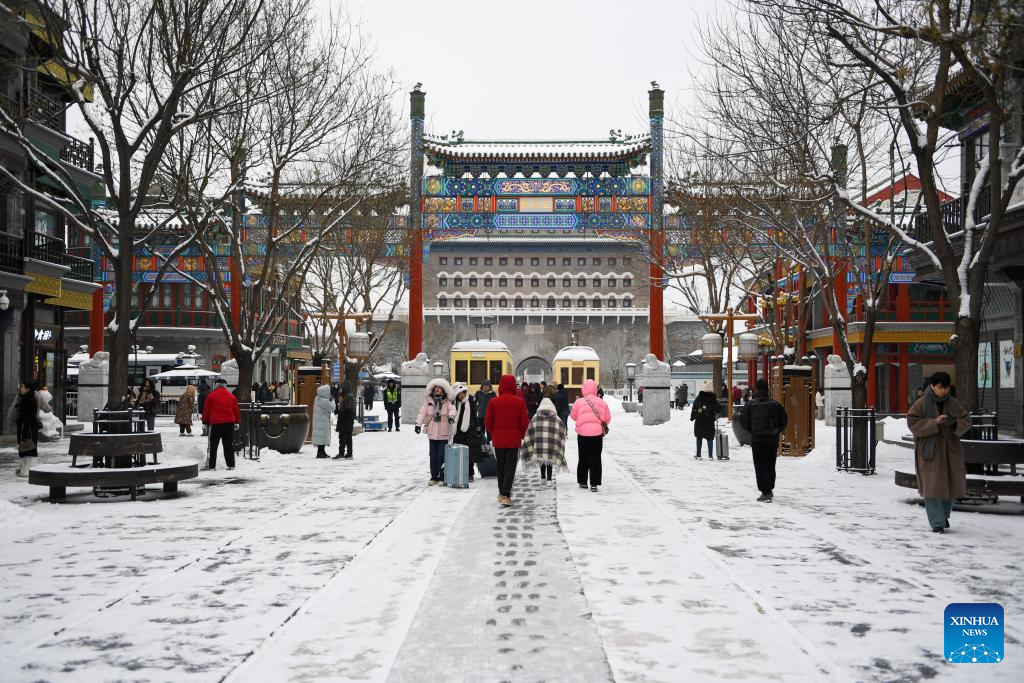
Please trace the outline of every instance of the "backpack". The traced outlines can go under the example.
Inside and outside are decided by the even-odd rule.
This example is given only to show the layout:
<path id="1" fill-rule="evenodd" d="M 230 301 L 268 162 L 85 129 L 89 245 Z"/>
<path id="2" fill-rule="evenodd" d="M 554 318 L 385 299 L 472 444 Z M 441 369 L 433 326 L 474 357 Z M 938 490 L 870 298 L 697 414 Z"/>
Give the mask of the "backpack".
<path id="1" fill-rule="evenodd" d="M 775 438 L 782 432 L 783 426 L 779 414 L 779 405 L 775 400 L 755 401 L 748 404 L 750 428 L 752 438 L 761 440 Z"/>

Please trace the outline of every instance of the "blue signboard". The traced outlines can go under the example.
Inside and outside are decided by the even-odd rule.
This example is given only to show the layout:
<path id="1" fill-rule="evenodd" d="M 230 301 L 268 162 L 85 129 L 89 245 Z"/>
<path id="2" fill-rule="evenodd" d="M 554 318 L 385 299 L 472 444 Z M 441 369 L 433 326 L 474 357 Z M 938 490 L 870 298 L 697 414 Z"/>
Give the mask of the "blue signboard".
<path id="1" fill-rule="evenodd" d="M 341 382 L 341 366 L 339 361 L 334 361 L 332 367 L 332 377 L 334 382 Z"/>

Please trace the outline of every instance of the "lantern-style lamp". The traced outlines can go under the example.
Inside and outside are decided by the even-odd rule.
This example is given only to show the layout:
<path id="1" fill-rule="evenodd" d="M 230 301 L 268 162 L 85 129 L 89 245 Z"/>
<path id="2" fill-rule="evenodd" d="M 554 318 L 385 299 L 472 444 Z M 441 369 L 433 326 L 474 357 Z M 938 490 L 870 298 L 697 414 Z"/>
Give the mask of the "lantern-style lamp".
<path id="1" fill-rule="evenodd" d="M 723 358 L 723 339 L 718 333 L 707 333 L 702 338 L 702 354 L 705 359 L 715 360 Z"/>
<path id="2" fill-rule="evenodd" d="M 345 342 L 346 348 L 346 353 L 349 357 L 361 360 L 367 358 L 370 353 L 370 339 L 368 334 L 363 332 L 352 332 L 347 334 Z"/>
<path id="3" fill-rule="evenodd" d="M 738 336 L 738 358 L 743 361 L 750 361 L 757 360 L 759 353 L 758 337 L 754 334 L 750 333 L 744 333 Z"/>
<path id="4" fill-rule="evenodd" d="M 625 364 L 626 372 L 626 376 L 629 381 L 635 379 L 636 373 L 636 364 L 631 362 Z"/>
<path id="5" fill-rule="evenodd" d="M 440 361 L 434 361 L 432 364 L 435 378 L 443 378 L 444 374 L 444 363 Z"/>

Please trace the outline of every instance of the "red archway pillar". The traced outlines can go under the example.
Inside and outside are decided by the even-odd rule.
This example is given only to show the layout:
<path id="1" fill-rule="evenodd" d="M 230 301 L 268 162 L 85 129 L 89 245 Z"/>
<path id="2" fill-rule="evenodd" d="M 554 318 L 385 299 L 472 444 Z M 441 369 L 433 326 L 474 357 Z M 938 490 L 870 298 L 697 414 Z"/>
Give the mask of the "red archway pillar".
<path id="1" fill-rule="evenodd" d="M 101 287 L 93 291 L 92 298 L 92 307 L 89 318 L 89 354 L 91 356 L 100 351 L 104 351 L 104 331 L 103 288 Z"/>
<path id="2" fill-rule="evenodd" d="M 649 352 L 661 360 L 665 360 L 664 347 L 664 324 L 663 301 L 663 289 L 662 285 L 664 274 L 660 262 L 662 257 L 663 239 L 661 232 L 653 229 L 650 235 L 650 244 L 652 256 L 649 269 Z"/>
<path id="3" fill-rule="evenodd" d="M 410 359 L 415 358 L 422 350 L 423 323 L 422 280 L 423 243 L 422 232 L 417 226 L 413 226 L 410 250 L 410 268 L 408 330 L 408 355 Z"/>

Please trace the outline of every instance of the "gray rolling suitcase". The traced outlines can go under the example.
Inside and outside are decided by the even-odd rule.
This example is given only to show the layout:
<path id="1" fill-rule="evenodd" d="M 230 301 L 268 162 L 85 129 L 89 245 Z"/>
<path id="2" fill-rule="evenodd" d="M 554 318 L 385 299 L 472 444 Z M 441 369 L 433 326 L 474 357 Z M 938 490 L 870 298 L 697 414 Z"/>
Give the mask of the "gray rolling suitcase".
<path id="1" fill-rule="evenodd" d="M 721 460 L 729 460 L 729 441 L 728 436 L 724 429 L 720 428 L 716 424 L 715 447 L 715 457 Z"/>
<path id="2" fill-rule="evenodd" d="M 449 442 L 445 447 L 444 466 L 444 482 L 446 486 L 456 488 L 469 488 L 469 483 L 468 479 L 469 475 L 470 458 L 468 446 Z"/>

